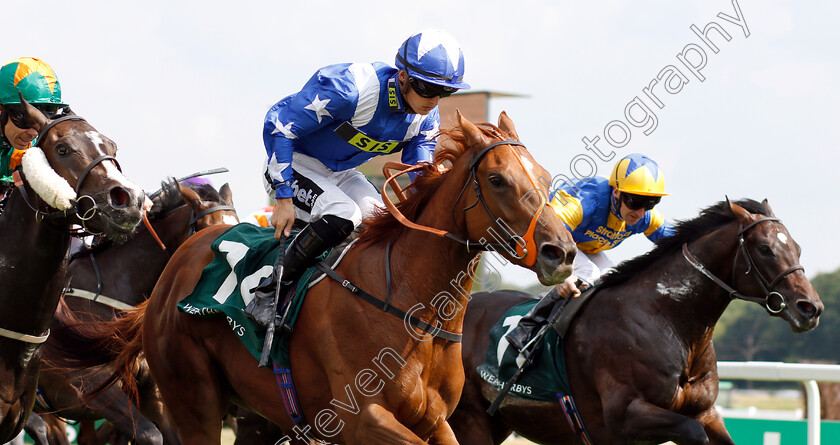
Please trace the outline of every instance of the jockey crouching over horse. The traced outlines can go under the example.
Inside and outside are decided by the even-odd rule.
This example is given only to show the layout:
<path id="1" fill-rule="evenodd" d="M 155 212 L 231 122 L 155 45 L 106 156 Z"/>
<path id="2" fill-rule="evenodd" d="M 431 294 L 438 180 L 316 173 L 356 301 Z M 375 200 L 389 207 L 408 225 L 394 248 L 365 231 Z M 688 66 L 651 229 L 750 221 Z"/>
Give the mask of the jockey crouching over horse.
<path id="1" fill-rule="evenodd" d="M 288 370 L 257 367 L 259 353 L 245 343 L 250 332 L 240 306 L 253 299 L 255 280 L 227 285 L 226 275 L 246 261 L 250 248 L 226 237 L 239 230 L 258 231 L 276 245 L 275 229 L 210 228 L 194 235 L 175 252 L 147 303 L 110 326 L 78 326 L 80 335 L 96 346 L 91 348 L 88 365 L 117 357 L 114 365 L 127 389 L 132 385 L 130 370 L 143 351 L 183 444 L 219 444 L 221 416 L 232 402 L 265 417 L 289 434 L 349 444 L 457 444 L 446 420 L 459 400 L 464 374 L 461 362 L 461 325 L 480 250 L 494 248 L 511 262 L 534 271 L 544 284 L 556 284 L 570 275 L 575 248 L 571 236 L 548 204 L 548 189 L 536 178 L 549 176 L 525 148 L 506 114 L 500 115 L 499 125 L 473 124 L 459 115 L 456 128 L 444 132 L 432 161 L 394 168 L 418 173 L 400 202 L 374 212 L 334 270 L 343 280 L 323 279 L 309 287 L 288 342 Z M 423 31 L 404 42 L 397 60 L 406 70 L 379 64 L 334 66 L 324 72 L 344 73 L 336 78 L 325 75 L 313 76 L 312 86 L 340 84 L 362 92 L 348 95 L 360 106 L 347 106 L 327 88 L 289 98 L 304 125 L 330 124 L 320 137 L 350 137 L 335 142 L 359 163 L 379 153 L 360 150 L 377 140 L 382 150 L 412 149 L 403 155 L 431 157 L 431 136 L 438 128 L 436 104 L 440 96 L 461 86 L 462 56 L 447 34 Z M 228 267 L 206 295 L 241 305 L 232 310 L 204 311 L 207 307 L 186 306 L 220 258 Z M 276 120 L 284 101 L 267 116 L 266 137 L 297 141 L 320 133 L 297 130 L 298 121 Z M 317 250 L 294 244 L 309 239 L 322 247 L 327 244 L 314 221 L 291 246 L 290 257 Z M 273 156 L 268 168 L 282 171 L 308 143 L 290 149 L 291 159 Z M 355 185 L 373 189 L 352 171 L 332 171 Z M 291 215 L 274 224 L 285 237 Z M 361 205 L 343 203 L 344 208 L 361 217 Z M 392 135 L 375 134 L 388 124 L 397 125 Z M 302 176 L 295 170 L 299 198 Z M 323 194 L 314 200 L 313 211 L 318 210 Z M 344 232 L 353 229 L 353 220 L 347 220 Z M 318 187 L 341 189 L 325 181 Z M 275 272 L 277 283 L 289 279 Z M 356 120 L 350 111 L 363 110 Z M 328 209 L 339 205 L 325 199 Z M 334 229 L 330 217 L 323 224 Z M 363 126 L 383 118 L 379 125 Z M 419 75 L 430 79 L 420 84 Z"/>
<path id="2" fill-rule="evenodd" d="M 122 174 L 115 158 L 116 145 L 62 103 L 60 86 L 52 68 L 42 61 L 32 58 L 20 58 L 7 63 L 0 70 L 0 125 L 3 177 L 0 201 L 0 229 L 3 239 L 0 246 L 0 365 L 0 443 L 10 440 L 20 431 L 33 405 L 41 354 L 39 347 L 49 336 L 48 328 L 64 285 L 71 236 L 102 233 L 116 240 L 126 237 L 141 219 L 145 194 Z M 80 224 L 81 231 L 71 228 Z"/>
<path id="3" fill-rule="evenodd" d="M 613 269 L 614 265 L 604 252 L 618 246 L 626 237 L 642 233 L 653 242 L 673 234 L 673 227 L 655 207 L 666 193 L 664 176 L 657 163 L 646 156 L 635 153 L 626 156 L 615 164 L 609 179 L 600 177 L 588 178 L 571 185 L 566 183 L 552 194 L 551 205 L 565 225 L 571 232 L 578 249 L 574 262 L 574 274 L 558 285 L 533 308 L 505 338 L 521 353 L 531 346 L 538 328 L 545 325 L 559 298 L 573 298 L 582 295 L 579 287 L 590 288 L 600 276 Z"/>
<path id="4" fill-rule="evenodd" d="M 265 120 L 263 135 L 268 158 L 265 175 L 267 189 L 273 189 L 276 202 L 270 221 L 277 239 L 289 236 L 296 217 L 309 223 L 286 248 L 282 279 L 274 276 L 262 285 L 253 304 L 263 306 L 246 309 L 258 322 L 267 324 L 268 320 L 256 314 L 271 312 L 264 309 L 273 305 L 274 282 L 279 281 L 288 287 L 302 272 L 313 265 L 320 254 L 344 240 L 362 221 L 383 204 L 376 189 L 355 167 L 377 156 L 401 151 L 403 163 L 410 165 L 431 161 L 440 121 L 437 105 L 440 99 L 470 86 L 464 82 L 464 57 L 455 39 L 444 31 L 428 30 L 413 35 L 402 44 L 396 56 L 396 68 L 383 63 L 331 65 L 320 69 L 299 92 L 282 99 L 269 110 Z"/>

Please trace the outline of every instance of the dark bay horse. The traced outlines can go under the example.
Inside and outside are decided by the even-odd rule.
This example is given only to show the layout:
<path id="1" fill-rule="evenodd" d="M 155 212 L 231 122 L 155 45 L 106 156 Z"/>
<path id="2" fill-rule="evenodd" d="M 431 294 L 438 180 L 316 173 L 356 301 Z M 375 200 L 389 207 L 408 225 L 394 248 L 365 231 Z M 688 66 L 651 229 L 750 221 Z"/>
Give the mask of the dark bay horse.
<path id="1" fill-rule="evenodd" d="M 22 99 L 25 121 L 39 132 L 38 143 L 24 155 L 23 170 L 19 183 L 5 199 L 0 225 L 3 240 L 0 244 L 0 370 L 0 443 L 10 440 L 20 431 L 33 405 L 40 362 L 40 347 L 49 334 L 48 329 L 65 283 L 67 256 L 74 224 L 80 225 L 89 233 L 103 233 L 112 239 L 125 238 L 140 221 L 144 196 L 141 189 L 126 179 L 115 160 L 116 144 L 96 130 L 81 117 L 72 115 L 52 121 Z"/>
<path id="2" fill-rule="evenodd" d="M 220 444 L 221 418 L 231 401 L 273 421 L 293 438 L 320 437 L 331 442 L 354 444 L 457 444 L 446 419 L 458 402 L 464 377 L 461 361 L 460 330 L 479 251 L 484 243 L 491 243 L 507 260 L 535 271 L 542 283 L 556 283 L 569 276 L 575 247 L 570 235 L 554 212 L 545 211 L 548 191 L 543 180 L 550 177 L 521 144 L 511 121 L 503 112 L 497 126 L 489 124 L 474 125 L 458 114 L 458 126 L 444 135 L 432 163 L 422 164 L 402 203 L 366 221 L 366 227 L 335 271 L 383 301 L 390 294 L 389 305 L 425 322 L 426 331 L 365 302 L 334 280 L 323 280 L 310 288 L 290 341 L 292 374 L 306 425 L 296 425 L 287 414 L 271 368 L 260 368 L 224 318 L 211 319 L 188 315 L 176 309 L 176 303 L 190 293 L 213 255 L 209 245 L 225 228 L 211 228 L 189 239 L 170 259 L 146 306 L 132 312 L 97 352 L 122 351 L 123 379 L 130 385 L 132 364 L 142 349 L 184 444 Z M 385 269 L 391 270 L 390 289 L 386 286 Z M 90 337 L 101 337 L 102 332 L 89 332 Z M 493 243 L 495 231 L 502 239 Z"/>
<path id="3" fill-rule="evenodd" d="M 179 184 L 173 180 L 163 183 L 162 189 L 150 196 L 154 205 L 149 213 L 149 219 L 157 237 L 148 231 L 145 226 L 139 226 L 130 239 L 122 243 L 106 242 L 73 256 L 68 267 L 69 282 L 66 303 L 75 313 L 100 314 L 110 319 L 114 317 L 113 306 L 136 306 L 148 297 L 170 257 L 189 236 L 206 227 L 224 224 L 235 224 L 239 222 L 233 204 L 230 187 L 225 183 L 217 192 L 210 184 L 202 184 L 191 187 Z M 123 304 L 109 305 L 114 299 Z"/>
<path id="4" fill-rule="evenodd" d="M 78 320 L 116 319 L 117 308 L 134 307 L 148 297 L 171 255 L 191 235 L 207 227 L 229 223 L 238 223 L 230 188 L 226 183 L 217 191 L 210 184 L 180 185 L 173 179 L 164 182 L 161 190 L 149 196 L 154 204 L 148 216 L 155 235 L 141 225 L 129 239 L 121 243 L 105 242 L 75 255 L 69 265 L 70 289 L 65 297 L 66 308 L 60 310 L 72 310 Z M 174 432 L 170 429 L 154 385 L 144 365 L 138 380 L 145 389 L 141 398 L 140 414 L 119 387 L 115 386 L 93 400 L 84 400 L 79 396 L 77 388 L 93 388 L 106 376 L 93 376 L 88 372 L 71 376 L 64 370 L 50 365 L 75 352 L 72 346 L 62 338 L 62 327 L 54 320 L 51 337 L 44 345 L 44 359 L 46 364 L 41 371 L 39 386 L 47 410 L 67 419 L 79 421 L 109 420 L 125 435 L 134 439 L 137 444 L 160 443 L 163 438 L 168 443 L 178 443 Z"/>
<path id="5" fill-rule="evenodd" d="M 660 241 L 650 253 L 619 265 L 616 271 L 603 277 L 599 290 L 584 305 L 565 336 L 565 357 L 571 393 L 593 444 L 663 443 L 669 440 L 679 444 L 734 444 L 714 406 L 718 389 L 717 363 L 712 338 L 715 324 L 734 297 L 762 304 L 770 314 L 786 320 L 795 333 L 815 328 L 824 306 L 799 264 L 800 248 L 766 203 L 744 200 L 737 203 L 722 202 L 703 211 L 698 218 L 680 223 L 674 236 Z M 512 431 L 541 444 L 579 444 L 558 403 L 532 401 L 508 397 L 492 418 L 484 412 L 499 393 L 479 376 L 476 367 L 484 360 L 489 341 L 488 332 L 509 308 L 532 297 L 514 290 L 475 294 L 467 310 L 464 326 L 464 364 L 467 374 L 463 397 L 449 422 L 461 443 L 473 445 L 500 444 Z"/>

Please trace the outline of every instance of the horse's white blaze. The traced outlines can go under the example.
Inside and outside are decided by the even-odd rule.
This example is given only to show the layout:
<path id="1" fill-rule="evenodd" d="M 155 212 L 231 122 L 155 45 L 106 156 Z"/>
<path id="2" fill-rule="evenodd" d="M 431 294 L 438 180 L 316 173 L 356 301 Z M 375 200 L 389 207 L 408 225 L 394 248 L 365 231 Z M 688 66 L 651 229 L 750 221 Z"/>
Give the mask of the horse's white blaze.
<path id="1" fill-rule="evenodd" d="M 783 233 L 782 232 L 778 232 L 777 234 L 777 238 L 784 244 L 787 244 L 787 240 L 788 240 L 787 236 Z"/>
<path id="2" fill-rule="evenodd" d="M 96 131 L 86 131 L 85 134 L 92 142 L 95 146 L 100 147 L 104 144 L 104 140 L 101 137 L 100 133 Z"/>
<path id="3" fill-rule="evenodd" d="M 534 166 L 532 162 L 526 158 L 520 156 L 522 163 L 524 167 L 533 177 L 537 176 L 535 172 Z"/>
<path id="4" fill-rule="evenodd" d="M 235 219 L 237 218 L 232 215 L 224 215 L 223 220 L 224 224 L 235 225 L 239 222 Z"/>

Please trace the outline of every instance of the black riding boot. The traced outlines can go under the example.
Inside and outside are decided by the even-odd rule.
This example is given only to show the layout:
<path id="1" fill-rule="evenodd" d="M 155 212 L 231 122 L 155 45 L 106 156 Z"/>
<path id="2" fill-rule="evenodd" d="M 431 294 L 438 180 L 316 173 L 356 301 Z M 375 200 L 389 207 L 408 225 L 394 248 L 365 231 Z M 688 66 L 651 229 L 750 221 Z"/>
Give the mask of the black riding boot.
<path id="1" fill-rule="evenodd" d="M 301 230 L 287 247 L 285 253 L 283 272 L 280 281 L 282 287 L 293 285 L 307 269 L 315 265 L 318 257 L 328 249 L 337 245 L 347 237 L 353 230 L 353 225 L 351 221 L 336 217 L 329 215 L 309 224 Z M 244 310 L 246 314 L 262 326 L 267 326 L 274 311 L 274 297 L 278 280 L 274 273 L 266 278 L 254 289 L 255 297 Z M 281 313 L 281 308 L 276 312 Z"/>
<path id="2" fill-rule="evenodd" d="M 542 324 L 547 322 L 549 317 L 556 302 L 562 298 L 554 287 L 552 290 L 539 301 L 525 316 L 521 318 L 517 326 L 504 337 L 519 351 L 524 352 L 525 347 Z"/>

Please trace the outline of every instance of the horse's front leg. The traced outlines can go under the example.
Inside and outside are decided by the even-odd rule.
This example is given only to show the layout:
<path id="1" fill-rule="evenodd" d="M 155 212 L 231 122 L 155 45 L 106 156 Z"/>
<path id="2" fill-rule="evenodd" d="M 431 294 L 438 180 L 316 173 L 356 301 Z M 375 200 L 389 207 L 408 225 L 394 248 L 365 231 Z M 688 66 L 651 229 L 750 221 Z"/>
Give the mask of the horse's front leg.
<path id="1" fill-rule="evenodd" d="M 431 445 L 460 445 L 453 431 L 448 422 L 449 421 L 444 421 L 442 425 L 430 436 L 428 443 Z"/>
<path id="2" fill-rule="evenodd" d="M 734 445 L 735 443 L 725 427 L 723 418 L 719 412 L 713 407 L 698 417 L 698 421 L 702 424 L 710 440 L 709 444 Z"/>
<path id="3" fill-rule="evenodd" d="M 357 421 L 352 425 L 348 422 L 347 426 L 351 428 L 345 435 L 348 445 L 358 444 L 397 445 L 427 445 L 427 443 L 398 421 L 393 414 L 382 406 L 377 404 L 371 404 L 362 408 Z"/>
<path id="4" fill-rule="evenodd" d="M 605 405 L 605 422 L 612 439 L 611 443 L 622 444 L 634 443 L 638 441 L 649 441 L 655 443 L 673 441 L 682 445 L 709 445 L 709 439 L 702 425 L 696 420 L 667 410 L 640 399 L 634 399 L 628 405 L 622 404 Z"/>

